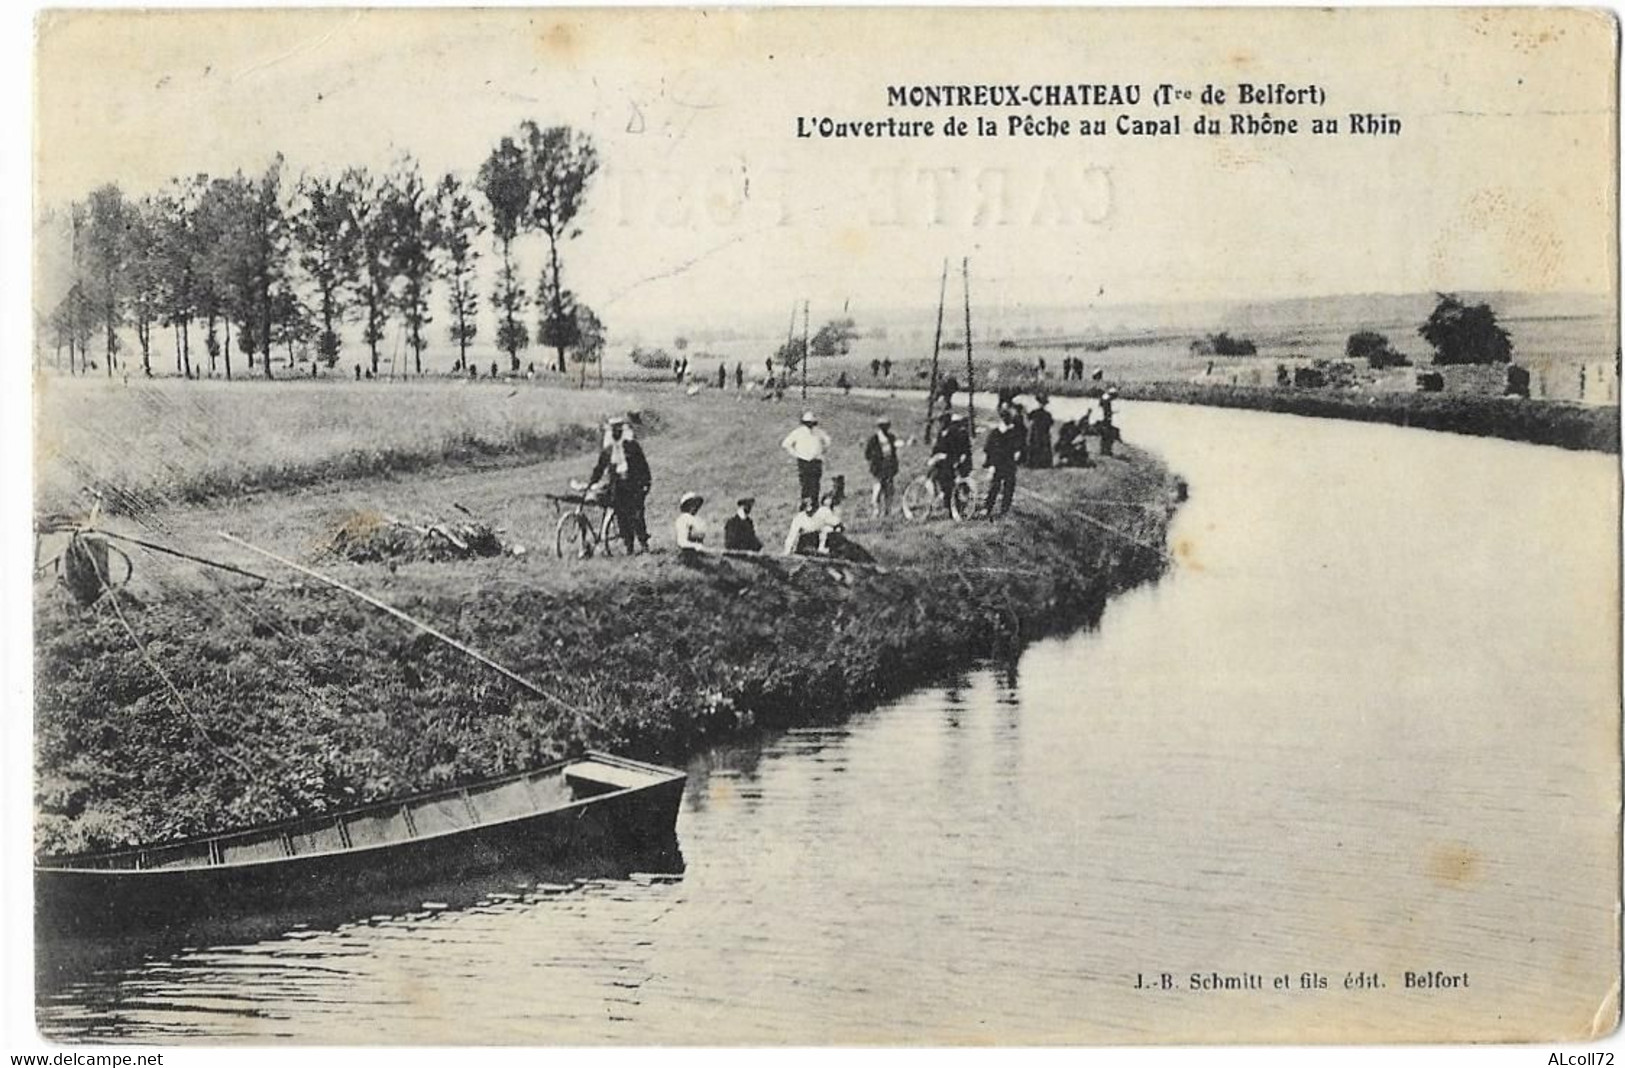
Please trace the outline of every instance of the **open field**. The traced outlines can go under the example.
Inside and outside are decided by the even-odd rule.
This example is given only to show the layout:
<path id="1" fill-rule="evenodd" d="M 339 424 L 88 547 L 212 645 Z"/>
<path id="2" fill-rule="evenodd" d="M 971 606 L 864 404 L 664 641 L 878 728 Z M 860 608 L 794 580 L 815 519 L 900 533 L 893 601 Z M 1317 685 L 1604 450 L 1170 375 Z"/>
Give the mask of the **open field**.
<path id="1" fill-rule="evenodd" d="M 1165 563 L 1159 547 L 1179 492 L 1165 468 L 1131 447 L 1093 469 L 1025 473 L 1015 513 L 998 524 L 868 518 L 860 444 L 884 402 L 821 397 L 816 403 L 836 444 L 827 474 L 848 476 L 848 531 L 884 565 L 873 570 L 776 557 L 684 564 L 672 553 L 559 561 L 551 551 L 555 512 L 543 494 L 589 472 L 592 445 L 547 460 L 475 467 L 441 463 L 404 477 L 373 474 L 147 511 L 114 527 L 271 575 L 267 587 L 138 550 L 135 581 L 114 603 L 81 609 L 57 586 L 36 586 L 38 838 L 42 850 L 157 840 L 337 807 L 533 765 L 586 742 L 668 762 L 722 735 L 843 714 L 980 653 L 1099 615 L 1109 592 L 1156 575 Z M 619 406 L 651 409 L 649 523 L 657 544 L 669 546 L 677 496 L 687 489 L 704 493 L 715 539 L 736 495 L 756 494 L 758 530 L 772 553 L 784 535 L 796 498 L 794 466 L 777 447 L 800 405 L 666 391 L 634 393 Z M 428 519 L 450 516 L 458 504 L 498 525 L 528 553 L 448 563 L 351 564 L 322 557 L 331 533 L 360 512 Z M 356 601 L 214 538 L 220 528 L 317 566 L 457 636 L 537 682 L 557 700 L 534 699 L 456 652 Z M 169 690 L 125 630 L 126 622 L 175 685 Z M 609 403 L 605 394 L 553 395 L 561 405 Z M 905 476 L 924 462 L 919 448 L 905 453 Z M 914 413 L 891 408 L 905 433 Z"/>
<path id="2" fill-rule="evenodd" d="M 625 394 L 544 389 L 527 382 L 244 381 L 116 380 L 39 377 L 36 392 L 36 504 L 44 511 L 80 511 L 90 507 L 86 486 L 103 492 L 109 510 L 128 512 L 375 474 L 402 474 L 445 463 L 502 462 L 543 457 L 591 445 L 604 415 L 630 406 Z"/>

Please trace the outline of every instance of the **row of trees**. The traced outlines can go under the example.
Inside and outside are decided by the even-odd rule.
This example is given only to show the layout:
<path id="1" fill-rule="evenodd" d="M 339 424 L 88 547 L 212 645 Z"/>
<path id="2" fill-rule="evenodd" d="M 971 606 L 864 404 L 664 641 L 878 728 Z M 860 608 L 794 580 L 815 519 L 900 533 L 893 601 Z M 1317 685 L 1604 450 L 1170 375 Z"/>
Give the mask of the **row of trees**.
<path id="1" fill-rule="evenodd" d="M 561 246 L 580 232 L 575 223 L 598 160 L 590 138 L 567 127 L 544 128 L 529 120 L 497 144 L 471 184 L 450 173 L 428 182 L 416 160 L 406 157 L 383 176 L 355 167 L 334 175 L 306 174 L 292 181 L 280 153 L 261 174 L 174 179 L 159 192 L 132 200 L 117 184 L 104 185 L 63 213 L 68 242 L 66 286 L 47 314 L 59 356 L 67 348 L 69 370 L 88 371 L 99 348 L 109 376 L 123 361 L 121 331 L 133 327 L 143 372 L 152 374 L 154 326 L 173 330 L 176 371 L 189 378 L 202 372 L 202 361 L 193 357 L 193 334 L 201 330 L 209 372 L 232 376 L 233 330 L 237 350 L 271 377 L 273 347 L 285 347 L 291 364 L 296 346 L 314 342 L 316 356 L 332 368 L 341 356 L 344 323 L 359 321 L 374 375 L 391 319 L 399 319 L 421 375 L 435 287 L 443 286 L 449 338 L 458 345 L 457 370 L 468 368 L 468 348 L 477 336 L 482 238 L 488 231 L 500 263 L 490 300 L 498 321 L 496 342 L 517 372 L 520 352 L 533 342 L 525 312 L 537 309 L 535 341 L 556 353 L 555 368 L 566 371 L 568 351 L 584 364 L 598 358 L 603 344 L 603 323 L 564 283 Z M 545 239 L 546 255 L 535 290 L 526 289 L 516 258 L 515 242 L 532 233 Z"/>

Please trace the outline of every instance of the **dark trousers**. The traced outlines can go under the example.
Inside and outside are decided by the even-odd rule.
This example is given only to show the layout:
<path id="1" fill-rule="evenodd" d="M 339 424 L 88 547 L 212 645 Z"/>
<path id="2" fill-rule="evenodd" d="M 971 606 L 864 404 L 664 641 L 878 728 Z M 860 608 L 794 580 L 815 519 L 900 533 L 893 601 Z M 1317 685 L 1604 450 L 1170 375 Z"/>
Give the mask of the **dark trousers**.
<path id="1" fill-rule="evenodd" d="M 620 534 L 626 550 L 630 555 L 636 543 L 647 547 L 649 539 L 645 518 L 645 491 L 632 487 L 617 487 L 612 498 L 612 507 L 616 516 Z"/>
<path id="2" fill-rule="evenodd" d="M 993 466 L 992 476 L 988 492 L 984 504 L 984 510 L 990 517 L 995 514 L 994 509 L 996 499 L 999 504 L 998 515 L 1008 514 L 1011 506 L 1016 482 L 1017 467 L 1013 464 Z"/>
<path id="3" fill-rule="evenodd" d="M 811 500 L 815 502 L 819 500 L 823 465 L 821 460 L 804 460 L 797 458 L 800 493 L 801 501 Z"/>

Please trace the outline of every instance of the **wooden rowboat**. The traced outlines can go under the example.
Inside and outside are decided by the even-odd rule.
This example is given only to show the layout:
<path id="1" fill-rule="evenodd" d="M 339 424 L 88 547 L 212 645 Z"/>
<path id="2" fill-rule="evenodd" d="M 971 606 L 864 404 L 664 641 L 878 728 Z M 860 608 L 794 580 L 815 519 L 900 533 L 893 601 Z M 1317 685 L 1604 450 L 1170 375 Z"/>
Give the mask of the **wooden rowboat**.
<path id="1" fill-rule="evenodd" d="M 40 857 L 35 864 L 37 930 L 44 937 L 97 930 L 165 926 L 288 902 L 342 899 L 376 889 L 476 874 L 526 861 L 599 858 L 674 842 L 676 817 L 686 778 L 682 771 L 592 751 L 580 758 L 471 785 L 243 831 L 121 851 Z"/>

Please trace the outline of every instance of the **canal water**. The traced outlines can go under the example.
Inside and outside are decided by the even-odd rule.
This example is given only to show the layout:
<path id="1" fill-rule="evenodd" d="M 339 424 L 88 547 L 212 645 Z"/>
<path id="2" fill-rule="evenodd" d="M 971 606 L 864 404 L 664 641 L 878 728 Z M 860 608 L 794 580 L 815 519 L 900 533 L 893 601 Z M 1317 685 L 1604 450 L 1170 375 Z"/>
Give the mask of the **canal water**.
<path id="1" fill-rule="evenodd" d="M 695 761 L 678 826 L 683 871 L 500 887 L 472 902 L 383 907 L 367 917 L 189 945 L 88 970 L 40 991 L 38 1024 L 49 1037 L 151 1041 L 292 1039 L 310 1043 L 887 1043 L 1554 1039 L 1609 1026 L 1617 1004 L 1618 596 L 1615 459 L 1497 441 L 1256 413 L 1125 404 L 1119 424 L 1188 479 L 1192 492 L 1170 535 L 1179 564 L 1160 582 L 1114 599 L 1097 629 L 1034 644 L 1014 664 L 987 664 L 842 722 L 710 751 Z M 1406 987 L 1404 974 L 1466 976 L 1452 988 Z"/>

